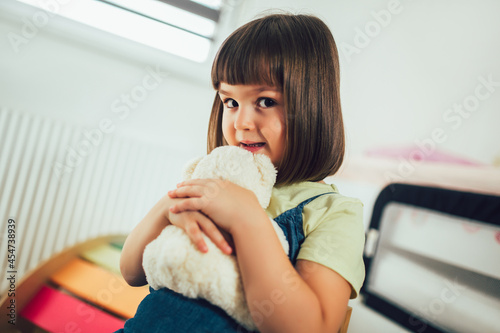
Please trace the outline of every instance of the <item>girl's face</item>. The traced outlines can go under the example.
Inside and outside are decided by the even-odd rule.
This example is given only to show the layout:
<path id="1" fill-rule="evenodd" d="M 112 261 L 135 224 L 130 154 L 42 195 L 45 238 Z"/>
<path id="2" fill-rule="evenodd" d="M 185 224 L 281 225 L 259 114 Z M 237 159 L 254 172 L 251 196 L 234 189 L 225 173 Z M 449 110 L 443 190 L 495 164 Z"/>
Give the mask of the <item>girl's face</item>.
<path id="1" fill-rule="evenodd" d="M 230 146 L 238 146 L 254 153 L 266 154 L 271 160 L 275 166 L 279 165 L 285 148 L 283 95 L 279 89 L 272 87 L 261 85 L 231 85 L 221 82 L 219 89 L 219 95 L 224 105 L 223 111 L 222 128 L 224 137 Z"/>

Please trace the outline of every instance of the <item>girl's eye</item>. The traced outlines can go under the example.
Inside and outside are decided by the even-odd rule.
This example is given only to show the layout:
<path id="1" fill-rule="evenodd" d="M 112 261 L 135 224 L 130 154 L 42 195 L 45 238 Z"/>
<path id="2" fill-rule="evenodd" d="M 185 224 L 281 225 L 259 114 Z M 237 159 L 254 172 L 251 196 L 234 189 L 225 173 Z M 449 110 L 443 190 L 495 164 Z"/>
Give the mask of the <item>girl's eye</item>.
<path id="1" fill-rule="evenodd" d="M 238 104 L 235 100 L 231 99 L 228 99 L 224 101 L 224 105 L 225 103 L 228 108 L 234 108 L 238 106 Z"/>
<path id="2" fill-rule="evenodd" d="M 275 101 L 269 98 L 261 98 L 260 100 L 259 98 L 258 105 L 259 107 L 268 108 L 273 106 L 277 103 Z"/>

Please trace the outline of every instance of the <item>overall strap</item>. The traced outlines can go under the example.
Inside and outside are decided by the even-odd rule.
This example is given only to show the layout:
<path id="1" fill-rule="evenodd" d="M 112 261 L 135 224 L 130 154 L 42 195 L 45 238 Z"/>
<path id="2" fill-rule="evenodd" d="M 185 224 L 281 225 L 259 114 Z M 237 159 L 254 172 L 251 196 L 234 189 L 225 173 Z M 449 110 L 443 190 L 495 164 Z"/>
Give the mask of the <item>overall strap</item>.
<path id="1" fill-rule="evenodd" d="M 295 207 L 288 210 L 284 212 L 274 219 L 274 220 L 280 227 L 283 231 L 289 244 L 289 252 L 288 256 L 293 265 L 295 265 L 300 248 L 305 238 L 303 230 L 303 220 L 302 213 L 303 207 L 316 198 L 326 194 L 332 194 L 336 192 L 328 192 L 317 195 L 305 200 Z"/>

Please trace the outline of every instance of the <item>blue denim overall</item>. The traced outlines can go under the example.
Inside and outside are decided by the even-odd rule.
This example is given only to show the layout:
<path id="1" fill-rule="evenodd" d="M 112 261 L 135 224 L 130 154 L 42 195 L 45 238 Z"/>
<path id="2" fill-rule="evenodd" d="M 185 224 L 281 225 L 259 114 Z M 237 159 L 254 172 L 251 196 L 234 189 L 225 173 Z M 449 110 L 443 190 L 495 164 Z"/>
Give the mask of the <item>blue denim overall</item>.
<path id="1" fill-rule="evenodd" d="M 126 321 L 124 327 L 115 333 L 134 333 L 138 332 L 151 333 L 158 333 L 162 332 L 177 333 L 250 333 L 222 310 L 203 299 L 192 299 L 165 288 L 158 290 L 150 289 L 150 294 L 144 298 L 140 304 L 134 317 Z M 283 230 L 289 244 L 289 258 L 294 266 L 301 245 L 305 238 L 303 231 L 302 211 L 304 206 L 326 192 L 303 201 L 296 207 L 286 211 L 274 219 Z"/>

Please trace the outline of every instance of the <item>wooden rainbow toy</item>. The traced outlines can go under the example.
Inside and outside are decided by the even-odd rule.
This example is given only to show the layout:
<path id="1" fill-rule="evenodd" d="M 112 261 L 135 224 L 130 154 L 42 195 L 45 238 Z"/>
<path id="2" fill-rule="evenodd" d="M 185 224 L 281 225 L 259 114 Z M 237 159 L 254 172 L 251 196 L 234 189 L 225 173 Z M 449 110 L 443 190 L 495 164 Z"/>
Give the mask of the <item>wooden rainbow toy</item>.
<path id="1" fill-rule="evenodd" d="M 94 332 L 112 332 L 123 327 L 125 321 L 133 316 L 140 302 L 149 293 L 148 286 L 132 287 L 127 284 L 121 275 L 119 269 L 119 259 L 125 236 L 119 235 L 96 238 L 82 243 L 63 251 L 40 265 L 22 279 L 16 287 L 15 298 L 2 294 L 0 314 L 2 318 L 8 318 L 10 303 L 15 299 L 15 317 L 16 325 L 9 324 L 7 320 L 1 320 L 0 325 L 0 332 Z"/>

